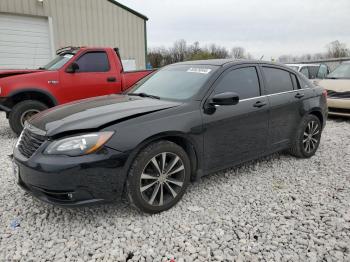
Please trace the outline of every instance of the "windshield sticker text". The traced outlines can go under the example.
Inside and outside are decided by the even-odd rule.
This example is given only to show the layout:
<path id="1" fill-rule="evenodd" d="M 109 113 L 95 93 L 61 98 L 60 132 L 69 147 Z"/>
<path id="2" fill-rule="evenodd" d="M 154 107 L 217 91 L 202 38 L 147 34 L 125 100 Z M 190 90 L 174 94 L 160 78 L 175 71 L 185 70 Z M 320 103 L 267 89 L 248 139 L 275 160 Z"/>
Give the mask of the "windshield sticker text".
<path id="1" fill-rule="evenodd" d="M 211 72 L 211 69 L 199 68 L 191 68 L 186 71 L 192 73 L 208 74 Z"/>

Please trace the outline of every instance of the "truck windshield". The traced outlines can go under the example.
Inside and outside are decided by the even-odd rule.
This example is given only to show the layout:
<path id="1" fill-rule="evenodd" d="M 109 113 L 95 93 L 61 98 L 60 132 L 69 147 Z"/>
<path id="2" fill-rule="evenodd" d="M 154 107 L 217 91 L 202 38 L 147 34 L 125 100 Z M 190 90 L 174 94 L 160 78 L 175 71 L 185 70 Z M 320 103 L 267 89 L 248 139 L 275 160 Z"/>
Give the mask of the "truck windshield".
<path id="1" fill-rule="evenodd" d="M 40 69 L 49 70 L 57 70 L 59 69 L 67 63 L 74 55 L 72 54 L 63 54 L 58 56 L 49 63 Z"/>
<path id="2" fill-rule="evenodd" d="M 185 100 L 193 97 L 210 77 L 217 69 L 219 67 L 206 65 L 172 65 L 164 68 L 137 83 L 128 93 L 139 94 L 145 94 L 157 97 L 161 99 L 180 100 Z"/>
<path id="3" fill-rule="evenodd" d="M 346 63 L 339 65 L 333 72 L 329 74 L 326 78 L 335 79 L 350 79 L 350 63 Z"/>

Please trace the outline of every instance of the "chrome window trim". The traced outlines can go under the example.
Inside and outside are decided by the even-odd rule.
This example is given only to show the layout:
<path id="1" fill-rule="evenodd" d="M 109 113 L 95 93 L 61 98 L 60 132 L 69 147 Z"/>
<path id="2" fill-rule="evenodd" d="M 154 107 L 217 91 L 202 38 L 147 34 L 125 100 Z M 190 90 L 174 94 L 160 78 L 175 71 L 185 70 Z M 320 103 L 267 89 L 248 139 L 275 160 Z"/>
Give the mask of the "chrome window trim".
<path id="1" fill-rule="evenodd" d="M 271 94 L 260 96 L 250 98 L 239 100 L 239 102 L 253 100 L 253 99 L 262 98 L 278 95 L 283 94 L 291 93 L 300 91 L 304 90 L 308 90 L 311 88 L 302 88 L 304 89 L 299 89 L 295 90 L 282 92 L 278 93 Z"/>

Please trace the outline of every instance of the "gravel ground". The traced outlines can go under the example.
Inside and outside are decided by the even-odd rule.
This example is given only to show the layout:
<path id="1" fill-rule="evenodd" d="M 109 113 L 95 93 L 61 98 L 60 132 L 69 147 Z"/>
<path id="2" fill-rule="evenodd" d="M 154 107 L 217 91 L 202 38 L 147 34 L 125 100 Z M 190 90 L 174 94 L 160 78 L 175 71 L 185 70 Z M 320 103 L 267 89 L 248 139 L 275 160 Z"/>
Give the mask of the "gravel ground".
<path id="1" fill-rule="evenodd" d="M 278 154 L 209 176 L 190 186 L 187 193 L 177 206 L 162 214 L 152 215 L 141 214 L 125 204 L 121 203 L 90 208 L 64 209 L 42 203 L 27 195 L 15 185 L 11 170 L 11 163 L 8 158 L 15 140 L 2 113 L 0 119 L 1 171 L 0 180 L 0 260 L 67 261 L 167 261 L 173 258 L 179 261 L 350 261 L 350 121 L 335 119 L 329 121 L 325 130 L 320 148 L 316 155 L 308 160 L 296 159 L 287 155 Z M 11 224 L 17 218 L 20 227 L 12 228 Z"/>

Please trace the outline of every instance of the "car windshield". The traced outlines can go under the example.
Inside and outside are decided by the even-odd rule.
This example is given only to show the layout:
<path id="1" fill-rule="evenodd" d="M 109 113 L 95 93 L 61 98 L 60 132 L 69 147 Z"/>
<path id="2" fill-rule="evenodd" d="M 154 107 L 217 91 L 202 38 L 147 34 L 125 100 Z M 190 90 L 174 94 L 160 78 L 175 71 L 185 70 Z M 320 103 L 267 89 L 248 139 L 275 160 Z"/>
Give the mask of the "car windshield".
<path id="1" fill-rule="evenodd" d="M 49 63 L 40 69 L 49 70 L 57 70 L 59 69 L 67 63 L 74 55 L 75 54 L 67 54 L 67 53 L 58 56 Z"/>
<path id="2" fill-rule="evenodd" d="M 339 65 L 334 71 L 327 76 L 327 78 L 341 78 L 350 79 L 350 63 L 346 63 Z"/>
<path id="3" fill-rule="evenodd" d="M 200 65 L 172 65 L 164 68 L 136 84 L 128 93 L 139 94 L 145 94 L 158 97 L 161 99 L 180 100 L 185 100 L 194 96 L 200 89 L 213 73 L 217 70 L 218 66 Z"/>

